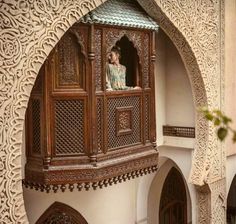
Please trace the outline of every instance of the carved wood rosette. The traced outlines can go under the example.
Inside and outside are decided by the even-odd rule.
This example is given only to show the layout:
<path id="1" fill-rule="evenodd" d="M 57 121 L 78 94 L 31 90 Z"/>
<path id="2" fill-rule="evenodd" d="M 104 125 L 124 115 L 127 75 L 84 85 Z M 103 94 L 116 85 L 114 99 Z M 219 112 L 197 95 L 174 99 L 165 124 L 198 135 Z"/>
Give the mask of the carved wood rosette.
<path id="1" fill-rule="evenodd" d="M 133 130 L 132 129 L 132 115 L 133 117 L 132 112 L 133 107 L 131 106 L 132 107 L 116 108 L 116 122 L 117 136 L 122 135 L 131 134 Z"/>

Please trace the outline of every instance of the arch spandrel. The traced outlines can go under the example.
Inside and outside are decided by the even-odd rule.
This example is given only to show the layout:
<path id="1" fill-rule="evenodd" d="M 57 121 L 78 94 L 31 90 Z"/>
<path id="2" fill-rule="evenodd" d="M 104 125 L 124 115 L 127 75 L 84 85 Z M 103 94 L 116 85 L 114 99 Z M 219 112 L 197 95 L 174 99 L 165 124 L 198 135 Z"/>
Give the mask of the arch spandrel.
<path id="1" fill-rule="evenodd" d="M 1 203 L 0 210 L 1 214 L 0 223 L 28 223 L 25 212 L 22 194 L 21 179 L 21 168 L 20 161 L 21 155 L 22 133 L 24 121 L 24 116 L 32 87 L 41 66 L 48 55 L 61 37 L 75 22 L 89 11 L 106 1 L 107 0 L 82 0 L 78 1 L 72 0 L 20 1 L 15 0 L 8 2 L 4 2 L 0 4 L 1 19 L 0 28 L 0 103 L 0 126 L 1 130 L 0 145 L 0 163 L 1 171 L 0 175 Z M 221 43 L 218 37 L 219 27 L 214 27 L 220 24 L 215 20 L 220 18 L 220 12 L 219 1 L 208 1 L 202 6 L 192 1 L 183 1 L 187 4 L 184 8 L 179 1 L 170 0 L 166 1 L 155 0 L 143 1 L 140 0 L 141 5 L 155 4 L 154 10 L 159 6 L 159 12 L 164 12 L 165 17 L 160 17 L 160 24 L 178 47 L 185 63 L 190 76 L 191 83 L 196 90 L 194 96 L 196 105 L 202 105 L 206 103 L 210 107 L 218 106 L 219 92 L 214 90 L 218 85 L 220 78 L 219 66 L 217 68 L 219 58 L 218 54 L 212 59 L 208 58 L 219 51 L 213 49 Z M 205 169 L 213 165 L 218 166 L 220 165 L 209 159 L 215 151 L 215 141 L 213 140 L 213 133 L 207 133 L 207 125 L 203 122 L 202 118 L 197 116 L 197 145 L 195 155 L 195 163 L 193 167 L 192 181 L 198 184 L 202 184 L 205 177 Z M 201 29 L 196 29 L 194 33 L 189 31 L 191 27 L 188 27 L 187 18 L 191 20 L 194 14 L 190 14 L 199 7 L 206 8 L 205 13 L 210 15 L 205 22 L 200 19 L 198 25 Z M 213 24 L 213 31 L 208 30 L 213 42 L 212 48 L 208 47 L 211 43 L 206 43 L 206 46 L 197 40 L 196 34 L 204 33 L 202 29 L 206 23 Z M 218 167 L 216 174 L 217 179 L 222 170 Z M 221 151 L 214 156 L 221 160 Z M 207 143 L 210 145 L 206 151 L 205 147 Z M 150 6 L 147 11 L 152 15 Z M 183 7 L 181 13 L 179 13 L 179 7 Z M 187 15 L 183 18 L 183 13 Z M 213 67 L 208 65 L 213 63 Z"/>
<path id="2" fill-rule="evenodd" d="M 197 110 L 204 105 L 210 108 L 221 108 L 222 100 L 221 92 L 223 75 L 223 69 L 219 66 L 222 62 L 221 51 L 223 35 L 221 24 L 223 23 L 221 14 L 224 7 L 223 1 L 217 1 L 213 2 L 209 1 L 201 2 L 203 1 L 179 1 L 171 0 L 165 1 L 159 0 L 155 1 L 149 0 L 145 1 L 137 0 L 142 6 L 158 23 L 174 43 L 180 54 L 187 70 L 192 88 L 193 95 L 196 112 L 196 140 L 195 149 L 190 178 L 191 182 L 197 185 L 201 185 L 219 180 L 224 176 L 224 169 L 222 165 L 225 160 L 221 150 L 219 150 L 219 144 L 214 133 L 214 127 L 208 127 L 208 124 Z"/>

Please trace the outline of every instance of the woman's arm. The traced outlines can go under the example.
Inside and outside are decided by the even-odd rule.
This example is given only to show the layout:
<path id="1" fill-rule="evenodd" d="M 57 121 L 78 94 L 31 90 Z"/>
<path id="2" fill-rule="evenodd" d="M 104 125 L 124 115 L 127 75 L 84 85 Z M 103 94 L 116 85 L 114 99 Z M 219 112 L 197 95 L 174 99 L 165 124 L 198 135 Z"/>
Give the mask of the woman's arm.
<path id="1" fill-rule="evenodd" d="M 106 67 L 106 90 L 110 91 L 113 90 L 111 84 L 110 77 L 110 73 L 109 64 L 107 64 Z"/>

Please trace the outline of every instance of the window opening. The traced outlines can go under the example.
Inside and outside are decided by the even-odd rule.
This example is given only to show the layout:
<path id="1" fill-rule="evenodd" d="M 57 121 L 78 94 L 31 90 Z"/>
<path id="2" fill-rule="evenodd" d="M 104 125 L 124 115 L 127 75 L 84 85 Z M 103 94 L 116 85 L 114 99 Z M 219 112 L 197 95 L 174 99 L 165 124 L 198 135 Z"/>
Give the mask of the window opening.
<path id="1" fill-rule="evenodd" d="M 128 36 L 123 36 L 116 44 L 121 50 L 121 56 L 120 63 L 126 67 L 126 85 L 129 86 L 141 86 L 139 71 L 139 59 L 138 55 L 137 50 L 134 46 L 134 44 L 126 37 Z"/>

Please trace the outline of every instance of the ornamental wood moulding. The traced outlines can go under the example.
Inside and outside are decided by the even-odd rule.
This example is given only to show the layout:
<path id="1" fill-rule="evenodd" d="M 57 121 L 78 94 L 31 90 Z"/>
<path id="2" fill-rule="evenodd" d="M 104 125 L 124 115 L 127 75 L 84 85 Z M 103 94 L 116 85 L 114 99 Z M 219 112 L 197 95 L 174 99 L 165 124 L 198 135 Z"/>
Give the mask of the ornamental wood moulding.
<path id="1" fill-rule="evenodd" d="M 65 32 L 84 15 L 104 2 L 106 0 L 85 0 L 77 1 L 71 0 L 19 1 L 13 0 L 9 2 L 5 1 L 0 3 L 0 50 L 0 99 L 0 126 L 1 132 L 0 143 L 0 166 L 1 170 L 0 177 L 1 201 L 0 210 L 1 214 L 0 223 L 28 223 L 24 207 L 21 184 L 21 168 L 20 164 L 24 118 L 25 112 L 32 87 L 41 66 L 50 52 Z M 208 105 L 212 108 L 219 105 L 220 100 L 218 91 L 219 81 L 223 75 L 220 71 L 223 67 L 223 59 L 218 55 L 223 52 L 224 37 L 223 26 L 224 1 L 192 1 L 156 0 L 142 1 L 138 1 L 159 23 L 177 47 L 183 59 L 191 81 L 196 106 Z M 198 184 L 202 184 L 203 180 L 208 179 L 207 173 L 216 168 L 217 172 L 214 176 L 219 179 L 220 174 L 224 175 L 224 154 L 221 150 L 216 150 L 213 134 L 209 134 L 207 125 L 198 113 L 196 119 L 196 129 L 197 133 L 196 140 L 195 155 L 193 163 L 192 182 Z M 213 162 L 218 158 L 220 162 Z M 205 145 L 209 145 L 206 151 Z M 148 116 L 146 122 L 148 125 Z"/>

